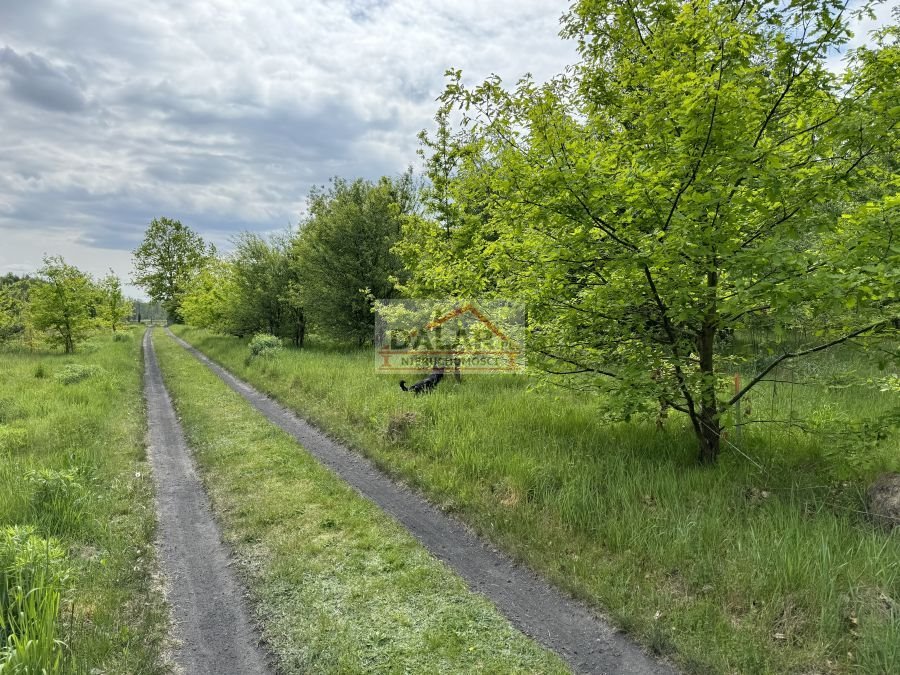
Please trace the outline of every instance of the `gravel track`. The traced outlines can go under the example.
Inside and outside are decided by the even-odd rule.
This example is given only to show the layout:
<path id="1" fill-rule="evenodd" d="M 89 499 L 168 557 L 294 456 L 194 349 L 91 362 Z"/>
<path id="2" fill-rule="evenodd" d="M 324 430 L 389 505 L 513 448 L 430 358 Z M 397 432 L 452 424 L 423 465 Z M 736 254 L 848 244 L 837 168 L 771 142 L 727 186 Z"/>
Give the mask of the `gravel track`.
<path id="1" fill-rule="evenodd" d="M 239 379 L 170 331 L 172 337 L 273 423 L 292 436 L 324 465 L 407 528 L 420 543 L 462 577 L 471 589 L 485 596 L 519 629 L 559 655 L 577 672 L 637 675 L 668 675 L 676 672 L 671 665 L 655 659 L 592 612 L 583 604 L 563 594 L 525 567 L 518 565 L 477 536 L 462 523 L 441 511 L 417 493 L 387 477 L 368 460 L 331 439 L 291 411 Z"/>
<path id="2" fill-rule="evenodd" d="M 222 541 L 205 493 L 196 471 L 179 422 L 164 384 L 154 351 L 150 328 L 144 333 L 145 380 L 144 384 L 149 426 L 149 452 L 156 489 L 156 505 L 158 520 L 157 544 L 165 577 L 166 595 L 172 609 L 175 641 L 174 660 L 178 668 L 190 675 L 261 675 L 269 672 L 266 655 L 260 647 L 243 600 L 244 592 L 229 568 L 232 558 Z"/>

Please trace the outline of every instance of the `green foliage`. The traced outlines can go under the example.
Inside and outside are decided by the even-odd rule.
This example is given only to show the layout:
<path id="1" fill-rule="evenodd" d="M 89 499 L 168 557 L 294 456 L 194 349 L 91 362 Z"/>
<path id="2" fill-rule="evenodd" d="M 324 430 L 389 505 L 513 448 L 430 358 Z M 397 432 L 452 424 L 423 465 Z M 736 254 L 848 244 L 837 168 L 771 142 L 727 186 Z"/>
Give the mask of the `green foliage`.
<path id="1" fill-rule="evenodd" d="M 399 251 L 415 276 L 410 288 L 423 293 L 494 293 L 518 298 L 529 306 L 532 364 L 608 393 L 610 406 L 622 416 L 652 412 L 661 402 L 689 415 L 703 462 L 718 456 L 724 414 L 759 381 L 752 376 L 741 394 L 729 393 L 728 377 L 746 365 L 723 345 L 723 337 L 759 321 L 777 337 L 804 323 L 812 338 L 792 351 L 778 339 L 755 375 L 762 377 L 772 366 L 856 336 L 887 329 L 898 312 L 900 249 L 895 233 L 900 224 L 895 163 L 899 114 L 897 26 L 887 28 L 851 57 L 846 73 L 836 76 L 825 66 L 828 56 L 848 39 L 847 16 L 830 0 L 784 4 L 778 1 L 681 3 L 674 0 L 582 0 L 563 19 L 563 34 L 577 43 L 580 63 L 544 86 L 526 77 L 507 90 L 496 76 L 468 90 L 455 70 L 442 98 L 437 137 L 425 138 L 432 189 L 427 201 L 433 220 L 408 219 Z M 452 134 L 447 120 L 454 108 L 462 112 L 460 126 Z"/>
<path id="2" fill-rule="evenodd" d="M 180 311 L 183 292 L 187 284 L 202 267 L 206 259 L 214 253 L 212 247 L 208 247 L 199 235 L 179 221 L 161 217 L 152 220 L 141 244 L 133 253 L 135 274 L 134 282 L 145 289 L 151 298 L 163 306 L 171 320 L 179 323 L 182 319 Z"/>
<path id="3" fill-rule="evenodd" d="M 350 182 L 335 178 L 329 189 L 315 190 L 309 195 L 309 214 L 295 242 L 294 254 L 299 266 L 299 292 L 311 324 L 333 339 L 361 344 L 372 341 L 374 330 L 373 300 L 397 297 L 396 283 L 406 277 L 400 257 L 392 250 L 400 236 L 402 223 L 416 208 L 416 196 L 411 174 L 407 173 L 397 179 L 383 177 L 376 184 L 360 179 Z"/>
<path id="4" fill-rule="evenodd" d="M 98 282 L 97 287 L 98 300 L 97 305 L 97 311 L 98 317 L 104 325 L 108 327 L 115 333 L 131 315 L 133 310 L 132 304 L 126 299 L 122 291 L 121 282 L 111 269 L 109 274 Z"/>
<path id="5" fill-rule="evenodd" d="M 231 316 L 236 300 L 236 288 L 234 282 L 232 265 L 227 261 L 220 258 L 210 258 L 187 285 L 182 300 L 181 309 L 182 317 L 186 324 L 225 333 L 230 332 L 232 325 Z"/>
<path id="6" fill-rule="evenodd" d="M 90 277 L 73 266 L 66 264 L 62 257 L 44 257 L 44 265 L 39 272 L 39 278 L 41 282 L 31 287 L 28 309 L 29 318 L 35 329 L 46 333 L 48 341 L 52 344 L 63 346 L 65 353 L 73 353 L 77 344 L 86 338 L 92 325 L 92 312 L 95 300 L 95 287 Z"/>
<path id="7" fill-rule="evenodd" d="M 298 264 L 292 252 L 290 238 L 286 235 L 275 236 L 269 239 L 250 233 L 242 233 L 235 240 L 235 249 L 227 259 L 210 259 L 188 285 L 182 303 L 183 317 L 189 325 L 211 329 L 240 336 L 262 331 L 292 340 L 295 345 L 302 346 L 306 331 L 306 321 L 302 298 L 299 293 Z"/>
<path id="8" fill-rule="evenodd" d="M 268 334 L 255 334 L 248 344 L 249 355 L 248 359 L 252 361 L 259 358 L 268 359 L 274 358 L 282 349 L 281 339 L 274 335 Z"/>
<path id="9" fill-rule="evenodd" d="M 66 565 L 64 552 L 56 540 L 39 537 L 31 526 L 0 527 L 0 673 L 55 673 L 62 672 L 64 646 L 57 636 L 60 601 L 68 580 L 69 571 Z"/>
<path id="10" fill-rule="evenodd" d="M 286 235 L 275 236 L 267 240 L 260 236 L 243 232 L 235 241 L 236 245 L 230 259 L 233 289 L 229 317 L 232 332 L 241 335 L 261 331 L 290 339 L 298 346 L 302 345 L 306 330 L 306 313 L 300 292 L 299 264 L 292 250 L 291 239 Z"/>
<path id="11" fill-rule="evenodd" d="M 75 384 L 89 378 L 104 374 L 102 367 L 92 364 L 86 364 L 70 363 L 62 367 L 58 372 L 54 374 L 54 379 L 66 385 Z"/>

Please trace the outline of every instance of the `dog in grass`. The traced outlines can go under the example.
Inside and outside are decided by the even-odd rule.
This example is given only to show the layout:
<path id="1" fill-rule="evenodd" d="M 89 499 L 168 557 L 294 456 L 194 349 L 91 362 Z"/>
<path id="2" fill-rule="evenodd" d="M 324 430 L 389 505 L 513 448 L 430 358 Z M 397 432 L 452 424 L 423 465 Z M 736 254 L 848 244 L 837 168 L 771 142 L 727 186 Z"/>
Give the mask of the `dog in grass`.
<path id="1" fill-rule="evenodd" d="M 401 380 L 399 384 L 402 391 L 407 392 L 411 392 L 417 395 L 432 392 L 444 377 L 445 367 L 435 367 L 432 373 L 422 380 L 408 387 L 407 388 L 405 380 Z"/>

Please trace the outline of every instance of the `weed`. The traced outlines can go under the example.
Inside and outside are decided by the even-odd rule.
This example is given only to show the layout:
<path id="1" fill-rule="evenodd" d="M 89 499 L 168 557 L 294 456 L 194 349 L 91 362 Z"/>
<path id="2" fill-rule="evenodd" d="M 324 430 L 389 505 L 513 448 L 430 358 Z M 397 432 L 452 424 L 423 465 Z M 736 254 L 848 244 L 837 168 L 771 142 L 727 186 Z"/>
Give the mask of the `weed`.
<path id="1" fill-rule="evenodd" d="M 35 368 L 33 372 L 33 376 L 37 379 L 43 379 L 47 377 L 47 372 L 43 363 L 39 363 Z"/>
<path id="2" fill-rule="evenodd" d="M 28 433 L 26 429 L 18 426 L 0 424 L 0 452 L 7 452 L 12 453 L 24 449 L 27 443 Z"/>
<path id="3" fill-rule="evenodd" d="M 0 646 L 0 673 L 61 673 L 64 646 L 58 638 L 58 618 L 61 600 L 69 574 L 63 550 L 55 540 L 38 537 L 32 527 L 5 527 L 0 530 Z"/>
<path id="4" fill-rule="evenodd" d="M 76 370 L 64 368 L 65 358 L 38 352 L 0 349 L 0 494 L 0 533 L 7 524 L 19 524 L 19 535 L 6 537 L 8 554 L 15 540 L 17 550 L 43 550 L 39 544 L 52 534 L 49 560 L 56 560 L 60 551 L 97 551 L 93 556 L 72 555 L 64 564 L 65 580 L 59 594 L 38 590 L 56 588 L 53 564 L 27 584 L 21 570 L 5 578 L 12 579 L 8 596 L 33 619 L 18 623 L 14 635 L 0 636 L 0 673 L 98 672 L 155 674 L 165 672 L 160 647 L 167 624 L 163 601 L 154 579 L 152 494 L 143 453 L 144 430 L 140 346 L 134 339 L 116 341 L 107 334 L 95 337 L 81 350 Z M 52 376 L 63 370 L 66 378 L 80 382 L 73 386 L 59 386 L 66 381 Z M 7 616 L 3 621 L 9 631 L 13 624 Z M 36 539 L 20 534 L 28 529 Z M 34 377 L 41 370 L 47 377 Z"/>

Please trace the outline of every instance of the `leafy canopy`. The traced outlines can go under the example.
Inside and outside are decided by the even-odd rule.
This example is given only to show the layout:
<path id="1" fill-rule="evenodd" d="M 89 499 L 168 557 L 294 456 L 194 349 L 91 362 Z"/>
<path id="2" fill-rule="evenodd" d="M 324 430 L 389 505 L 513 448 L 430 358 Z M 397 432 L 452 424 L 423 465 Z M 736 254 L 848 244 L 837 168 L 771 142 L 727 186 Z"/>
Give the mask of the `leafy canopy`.
<path id="1" fill-rule="evenodd" d="M 44 257 L 44 264 L 37 274 L 42 283 L 35 284 L 30 290 L 30 299 L 28 310 L 31 322 L 35 329 L 46 332 L 50 343 L 62 346 L 66 353 L 74 353 L 77 344 L 86 338 L 93 324 L 92 312 L 96 296 L 96 289 L 90 277 L 75 267 L 66 263 L 61 256 Z"/>
<path id="2" fill-rule="evenodd" d="M 177 220 L 161 217 L 152 220 L 139 247 L 133 253 L 135 274 L 134 282 L 146 290 L 151 299 L 163 305 L 172 321 L 180 321 L 181 296 L 186 285 L 200 269 L 205 261 L 213 252 L 212 247 L 207 247 L 201 236 Z"/>
<path id="3" fill-rule="evenodd" d="M 396 281 L 405 277 L 402 261 L 392 249 L 400 238 L 402 221 L 416 209 L 416 194 L 410 172 L 396 179 L 385 177 L 374 183 L 360 179 L 350 182 L 335 178 L 329 189 L 315 190 L 309 196 L 309 216 L 302 225 L 293 250 L 299 269 L 301 295 L 310 321 L 324 333 L 338 340 L 351 340 L 361 344 L 374 338 L 373 300 L 397 297 Z"/>
<path id="4" fill-rule="evenodd" d="M 832 0 L 757 1 L 580 0 L 563 19 L 563 36 L 576 41 L 581 62 L 545 85 L 526 77 L 507 90 L 496 76 L 473 88 L 463 86 L 460 72 L 451 70 L 434 137 L 426 137 L 432 219 L 409 219 L 399 250 L 415 273 L 409 288 L 422 292 L 493 293 L 514 296 L 529 305 L 533 354 L 544 371 L 564 374 L 614 394 L 621 413 L 629 414 L 664 404 L 689 415 L 705 462 L 717 458 L 725 414 L 757 380 L 736 396 L 726 388 L 731 372 L 748 365 L 723 346 L 723 338 L 755 321 L 782 335 L 804 323 L 816 337 L 794 351 L 779 351 L 755 374 L 761 378 L 773 364 L 888 326 L 898 304 L 897 174 L 894 162 L 900 106 L 896 25 L 874 36 L 871 45 L 852 54 L 842 76 L 829 71 L 826 59 L 849 38 L 846 4 Z M 462 119 L 455 130 L 450 127 L 454 109 Z"/>

